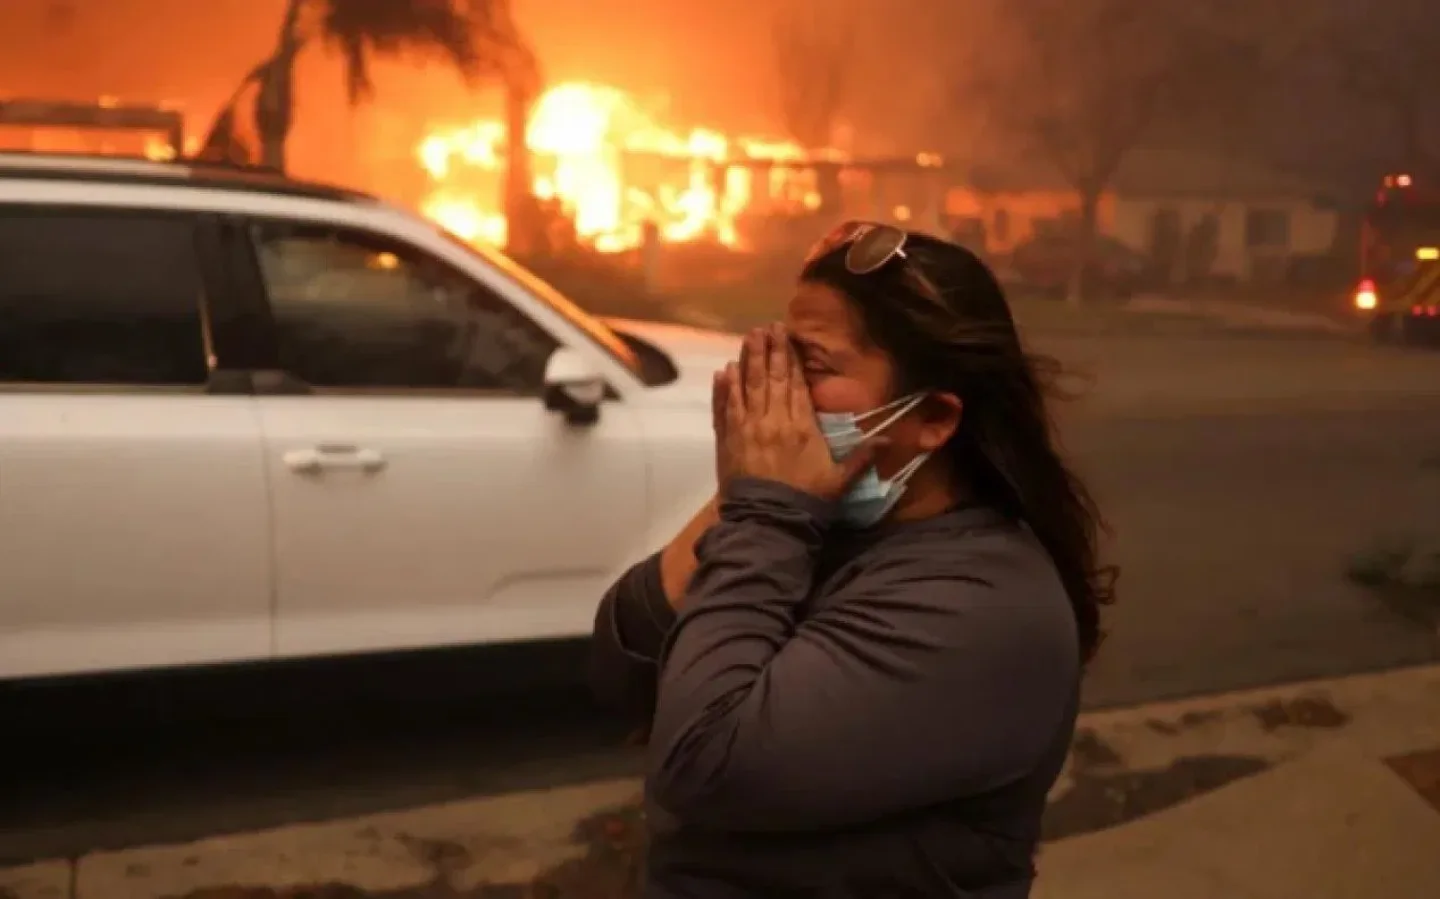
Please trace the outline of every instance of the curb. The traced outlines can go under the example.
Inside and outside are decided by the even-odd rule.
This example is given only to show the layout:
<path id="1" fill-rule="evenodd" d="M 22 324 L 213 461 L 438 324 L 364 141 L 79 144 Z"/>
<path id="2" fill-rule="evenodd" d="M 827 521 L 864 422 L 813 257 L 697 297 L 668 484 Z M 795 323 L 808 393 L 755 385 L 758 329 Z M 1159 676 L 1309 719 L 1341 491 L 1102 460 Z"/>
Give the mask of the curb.
<path id="1" fill-rule="evenodd" d="M 1051 793 L 1044 823 L 1046 842 L 1061 841 L 1126 825 L 1144 827 L 1143 819 L 1241 781 L 1289 764 L 1324 747 L 1342 746 L 1359 755 L 1379 761 L 1440 747 L 1440 665 L 1429 664 L 1389 671 L 1312 680 L 1082 713 L 1066 766 Z"/>
<path id="2" fill-rule="evenodd" d="M 632 821 L 638 780 L 620 779 L 562 788 L 502 794 L 390 812 L 270 828 L 183 843 L 98 852 L 0 869 L 0 895 L 8 899 L 148 899 L 165 896 L 217 899 L 299 899 L 304 896 L 392 898 L 513 896 L 528 885 L 624 875 L 643 852 Z M 1440 744 L 1440 663 L 1312 680 L 1081 713 L 1070 759 L 1052 794 L 1045 838 L 1052 843 L 1128 824 L 1307 755 L 1318 747 L 1339 745 L 1376 760 Z"/>
<path id="3" fill-rule="evenodd" d="M 1440 661 L 1378 671 L 1322 678 L 1317 678 L 1175 699 L 1095 709 L 1084 712 L 1079 717 L 1079 726 L 1102 727 L 1131 723 L 1183 717 L 1213 710 L 1217 707 L 1236 708 L 1309 697 L 1316 695 L 1371 693 L 1400 681 L 1408 685 L 1440 685 Z"/>

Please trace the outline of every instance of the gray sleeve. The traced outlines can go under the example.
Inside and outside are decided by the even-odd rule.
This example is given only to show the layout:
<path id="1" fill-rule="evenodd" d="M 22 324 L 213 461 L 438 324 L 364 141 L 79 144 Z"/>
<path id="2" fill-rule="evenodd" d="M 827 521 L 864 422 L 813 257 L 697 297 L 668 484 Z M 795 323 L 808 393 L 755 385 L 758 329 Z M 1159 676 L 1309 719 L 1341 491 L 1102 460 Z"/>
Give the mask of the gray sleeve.
<path id="1" fill-rule="evenodd" d="M 812 562 L 832 510 L 816 499 L 770 482 L 748 480 L 735 483 L 722 499 L 721 521 L 696 547 L 700 564 L 664 654 L 649 752 L 649 787 L 653 801 L 687 823 L 733 831 L 778 831 L 843 827 L 1001 786 L 1030 771 L 1051 743 L 1072 699 L 1078 649 L 1065 646 L 1052 609 L 1036 615 L 1017 614 L 1013 604 L 1029 600 L 995 589 L 984 565 L 899 557 L 862 573 L 812 617 L 796 616 L 812 587 Z M 966 579 L 954 576 L 957 569 L 975 571 Z"/>
<path id="2" fill-rule="evenodd" d="M 676 616 L 665 596 L 660 573 L 659 553 L 634 565 L 619 578 L 602 599 L 598 609 L 590 643 L 589 678 L 592 689 L 602 703 L 620 712 L 637 724 L 648 723 L 654 708 L 657 676 L 657 662 L 663 642 L 675 623 Z"/>

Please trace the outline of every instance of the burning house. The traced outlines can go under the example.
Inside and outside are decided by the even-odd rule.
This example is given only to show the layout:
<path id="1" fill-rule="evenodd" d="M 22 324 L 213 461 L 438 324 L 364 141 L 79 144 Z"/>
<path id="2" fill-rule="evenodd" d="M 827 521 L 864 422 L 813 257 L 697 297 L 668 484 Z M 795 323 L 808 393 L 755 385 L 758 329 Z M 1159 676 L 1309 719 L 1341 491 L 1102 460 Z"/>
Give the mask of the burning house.
<path id="1" fill-rule="evenodd" d="M 711 128 L 675 129 L 617 88 L 586 82 L 569 82 L 550 87 L 534 106 L 526 136 L 535 195 L 545 216 L 551 250 L 571 246 L 613 256 L 635 252 L 648 242 L 693 248 L 790 251 L 842 216 L 908 222 L 937 230 L 947 171 L 937 156 L 923 154 L 903 159 L 859 159 L 834 148 L 806 148 L 782 139 L 728 135 Z M 408 204 L 465 240 L 504 246 L 509 236 L 503 201 L 507 138 L 504 121 L 498 117 L 430 126 L 402 162 L 415 175 L 399 178 L 391 167 L 379 192 Z M 93 104 L 18 102 L 0 104 L 0 128 L 20 137 L 8 145 L 31 150 L 144 156 L 162 161 L 191 155 L 196 141 L 185 139 L 181 112 L 171 107 L 123 105 L 109 100 Z"/>
<path id="2" fill-rule="evenodd" d="M 938 213 L 944 193 L 944 167 L 938 157 L 926 154 L 901 160 L 860 160 L 833 148 L 805 148 L 789 140 L 728 135 L 709 128 L 673 129 L 617 88 L 574 81 L 549 88 L 536 103 L 525 140 L 533 158 L 534 193 L 571 224 L 575 240 L 606 254 L 631 250 L 643 244 L 647 228 L 665 244 L 705 243 L 732 249 L 753 249 L 777 222 L 848 216 L 923 221 L 930 212 Z M 430 130 L 415 151 L 429 182 L 419 205 L 425 214 L 465 239 L 503 245 L 507 234 L 501 200 L 506 135 L 502 121 L 484 119 Z"/>
<path id="3" fill-rule="evenodd" d="M 534 192 L 542 200 L 557 203 L 573 221 L 577 238 L 603 252 L 618 252 L 638 246 L 648 222 L 666 242 L 711 241 L 727 246 L 743 246 L 740 221 L 758 208 L 795 211 L 817 208 L 821 203 L 813 170 L 786 164 L 822 158 L 827 151 L 809 152 L 789 142 L 730 137 L 711 129 L 672 130 L 618 89 L 586 83 L 566 83 L 550 88 L 536 103 L 525 140 L 533 156 Z M 417 149 L 418 160 L 431 179 L 431 188 L 421 202 L 422 211 L 466 239 L 503 243 L 507 227 L 499 203 L 505 141 L 503 122 L 482 120 L 430 132 Z"/>

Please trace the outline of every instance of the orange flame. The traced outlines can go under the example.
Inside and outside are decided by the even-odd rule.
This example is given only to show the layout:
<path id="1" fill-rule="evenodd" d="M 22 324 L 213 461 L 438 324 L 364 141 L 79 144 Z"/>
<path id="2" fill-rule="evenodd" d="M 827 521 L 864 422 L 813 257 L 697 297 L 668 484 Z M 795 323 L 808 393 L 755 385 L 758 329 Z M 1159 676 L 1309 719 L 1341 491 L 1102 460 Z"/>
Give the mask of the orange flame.
<path id="1" fill-rule="evenodd" d="M 755 203 L 757 191 L 774 203 L 799 202 L 805 209 L 818 207 L 814 173 L 802 163 L 819 158 L 840 159 L 832 150 L 813 154 L 788 141 L 728 137 L 712 129 L 696 128 L 684 133 L 665 127 L 627 95 L 613 87 L 573 81 L 550 88 L 535 105 L 525 136 L 535 167 L 534 192 L 540 199 L 555 201 L 573 221 L 577 237 L 606 252 L 619 251 L 640 245 L 647 221 L 654 224 L 663 240 L 677 242 L 707 239 L 732 247 L 741 245 L 735 220 Z M 507 227 L 499 202 L 499 177 L 504 165 L 505 129 L 500 121 L 480 120 L 457 127 L 433 130 L 419 144 L 416 156 L 431 180 L 431 189 L 421 202 L 422 213 L 464 239 L 502 245 Z M 741 163 L 761 160 L 784 161 L 800 165 L 770 167 L 767 183 L 757 185 L 757 169 Z"/>
<path id="2" fill-rule="evenodd" d="M 165 162 L 175 161 L 179 155 L 192 156 L 199 151 L 201 142 L 199 138 L 192 135 L 185 138 L 183 148 L 178 149 L 172 146 L 167 139 L 157 136 L 146 136 L 142 152 L 144 157 L 152 161 Z"/>

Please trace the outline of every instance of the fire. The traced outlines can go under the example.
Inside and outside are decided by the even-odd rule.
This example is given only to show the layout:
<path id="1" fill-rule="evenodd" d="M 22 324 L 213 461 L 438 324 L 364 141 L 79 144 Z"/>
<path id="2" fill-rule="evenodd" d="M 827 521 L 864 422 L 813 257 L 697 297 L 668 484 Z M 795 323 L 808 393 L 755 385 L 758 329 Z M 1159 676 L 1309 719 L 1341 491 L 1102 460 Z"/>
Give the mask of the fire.
<path id="1" fill-rule="evenodd" d="M 166 162 L 173 161 L 177 155 L 175 148 L 167 141 L 158 137 L 152 136 L 146 138 L 143 153 L 145 157 L 153 161 Z"/>
<path id="2" fill-rule="evenodd" d="M 772 202 L 799 204 L 812 209 L 818 205 L 814 171 L 795 164 L 818 158 L 840 158 L 834 151 L 811 153 L 788 141 L 732 138 L 712 129 L 696 128 L 684 133 L 666 127 L 625 93 L 605 85 L 575 82 L 557 85 L 541 96 L 532 113 L 526 136 L 535 171 L 533 189 L 538 198 L 556 203 L 573 222 L 577 237 L 606 252 L 619 251 L 640 245 L 647 221 L 654 224 L 663 240 L 674 242 L 708 239 L 733 247 L 741 244 L 735 222 L 761 195 Z M 504 124 L 489 119 L 431 131 L 417 147 L 418 160 L 432 181 L 431 189 L 420 205 L 424 214 L 464 239 L 502 245 L 507 233 L 500 202 L 506 139 Z M 744 164 L 767 160 L 792 163 L 768 168 Z"/>
<path id="3" fill-rule="evenodd" d="M 201 140 L 195 136 L 187 136 L 184 140 L 184 147 L 178 150 L 167 139 L 152 135 L 145 138 L 142 155 L 149 160 L 161 162 L 170 162 L 175 160 L 180 156 L 192 156 L 199 152 Z"/>

